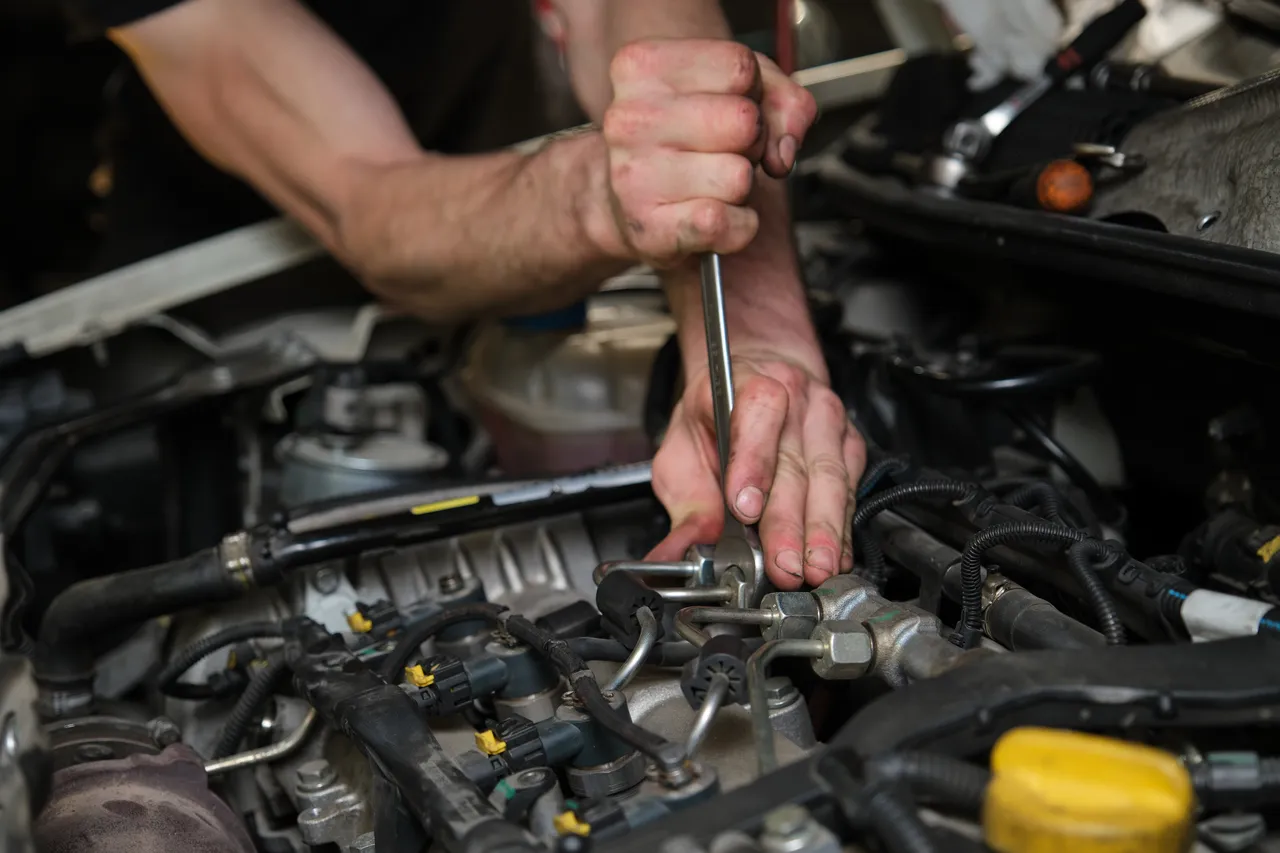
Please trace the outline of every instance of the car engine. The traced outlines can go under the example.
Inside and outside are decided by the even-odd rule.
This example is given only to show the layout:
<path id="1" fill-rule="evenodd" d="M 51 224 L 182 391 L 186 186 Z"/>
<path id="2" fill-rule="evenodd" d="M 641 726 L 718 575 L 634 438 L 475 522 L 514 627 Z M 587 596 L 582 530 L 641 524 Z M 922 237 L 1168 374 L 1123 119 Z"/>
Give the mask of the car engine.
<path id="1" fill-rule="evenodd" d="M 852 518 L 855 570 L 794 593 L 769 586 L 756 533 L 747 528 L 665 564 L 643 559 L 669 525 L 650 488 L 650 460 L 679 392 L 679 354 L 656 276 L 635 270 L 567 313 L 461 329 L 435 327 L 376 305 L 286 222 L 255 225 L 0 313 L 0 552 L 6 581 L 0 664 L 0 782 L 5 850 L 396 853 L 602 850 L 691 853 L 875 850 L 1271 850 L 1280 838 L 1280 479 L 1276 447 L 1274 258 L 1255 245 L 1219 246 L 1226 233 L 1254 233 L 1228 216 L 1214 235 L 1081 218 L 918 187 L 868 165 L 866 110 L 795 177 L 798 247 L 833 381 L 870 450 Z M 1197 184 L 1149 175 L 1100 197 L 1098 212 L 1141 207 L 1142 188 L 1159 177 L 1160 205 Z M 1222 107 L 1223 97 L 1136 123 L 1135 141 Z"/>

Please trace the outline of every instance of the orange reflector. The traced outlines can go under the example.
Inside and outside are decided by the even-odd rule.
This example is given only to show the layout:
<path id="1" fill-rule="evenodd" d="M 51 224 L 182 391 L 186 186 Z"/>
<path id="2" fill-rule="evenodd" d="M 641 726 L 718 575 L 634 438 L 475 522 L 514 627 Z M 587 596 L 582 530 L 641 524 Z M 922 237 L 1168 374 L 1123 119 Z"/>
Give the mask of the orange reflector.
<path id="1" fill-rule="evenodd" d="M 1037 180 L 1037 201 L 1042 208 L 1051 212 L 1070 213 L 1084 209 L 1092 199 L 1094 188 L 1092 176 L 1086 168 L 1074 160 L 1055 160 L 1046 166 L 1041 172 Z"/>

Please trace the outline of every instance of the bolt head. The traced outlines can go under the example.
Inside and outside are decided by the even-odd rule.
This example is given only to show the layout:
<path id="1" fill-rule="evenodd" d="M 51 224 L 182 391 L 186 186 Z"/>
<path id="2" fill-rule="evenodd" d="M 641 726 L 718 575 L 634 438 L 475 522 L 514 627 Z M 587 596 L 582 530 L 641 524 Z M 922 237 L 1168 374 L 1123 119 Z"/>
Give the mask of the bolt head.
<path id="1" fill-rule="evenodd" d="M 777 837 L 792 837 L 804 831 L 807 827 L 811 819 L 808 811 L 799 805 L 789 804 L 773 810 L 765 816 L 763 827 L 766 834 Z"/>
<path id="2" fill-rule="evenodd" d="M 820 612 L 818 602 L 810 592 L 776 592 L 764 596 L 761 603 L 762 608 L 771 611 L 775 614 L 775 622 L 762 630 L 762 634 L 767 640 L 780 639 L 801 639 L 809 637 L 820 620 Z"/>
<path id="3" fill-rule="evenodd" d="M 307 790 L 317 790 L 325 787 L 335 781 L 336 777 L 328 761 L 321 759 L 306 762 L 300 766 L 297 771 L 298 787 Z"/>
<path id="4" fill-rule="evenodd" d="M 777 708 L 790 704 L 799 694 L 798 690 L 790 679 L 782 676 L 775 676 L 765 680 L 765 692 L 770 708 Z"/>
<path id="5" fill-rule="evenodd" d="M 148 722 L 148 730 L 153 741 L 157 746 L 164 748 L 179 742 L 181 738 L 181 731 L 175 722 L 165 717 L 158 717 Z"/>
<path id="6" fill-rule="evenodd" d="M 716 580 L 714 559 L 715 549 L 714 545 L 693 545 L 686 551 L 685 560 L 695 566 L 696 571 L 691 586 L 714 585 Z"/>
<path id="7" fill-rule="evenodd" d="M 825 679 L 844 680 L 861 677 L 868 671 L 874 657 L 874 644 L 871 636 L 860 623 L 848 620 L 831 620 L 820 623 L 813 633 L 812 639 L 823 641 L 825 647 L 822 656 L 814 660 L 812 665 L 816 674 Z"/>

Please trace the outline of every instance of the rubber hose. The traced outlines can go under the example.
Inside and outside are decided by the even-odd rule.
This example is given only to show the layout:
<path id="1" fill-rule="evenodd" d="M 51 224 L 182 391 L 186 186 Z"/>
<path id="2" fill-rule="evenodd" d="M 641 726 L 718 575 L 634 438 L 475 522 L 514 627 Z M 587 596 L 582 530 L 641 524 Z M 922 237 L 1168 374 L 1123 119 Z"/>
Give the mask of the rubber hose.
<path id="1" fill-rule="evenodd" d="M 196 641 L 177 652 L 154 678 L 160 692 L 171 697 L 186 699 L 201 699 L 213 696 L 213 690 L 208 685 L 179 683 L 179 679 L 194 665 L 215 652 L 232 644 L 253 639 L 282 637 L 282 628 L 279 623 L 260 621 L 230 626 Z"/>
<path id="2" fill-rule="evenodd" d="M 1126 644 L 1125 628 L 1118 614 L 1115 602 L 1109 591 L 1104 587 L 1093 568 L 1093 562 L 1110 557 L 1110 550 L 1105 543 L 1095 539 L 1086 539 L 1071 546 L 1067 552 L 1068 564 L 1092 609 L 1108 645 L 1117 646 Z"/>
<path id="3" fill-rule="evenodd" d="M 951 638 L 953 643 L 965 649 L 972 648 L 980 641 L 983 631 L 982 590 L 982 557 L 992 548 L 1013 543 L 1033 541 L 1069 546 L 1086 538 L 1086 533 L 1045 521 L 1027 521 L 998 524 L 977 533 L 966 543 L 961 559 L 962 607 L 961 620 Z"/>
<path id="4" fill-rule="evenodd" d="M 1028 511 L 1039 508 L 1041 516 L 1050 521 L 1069 526 L 1060 512 L 1064 501 L 1057 489 L 1047 483 L 1039 482 L 1032 482 L 1019 487 L 1002 499 L 1004 503 Z"/>
<path id="5" fill-rule="evenodd" d="M 485 603 L 461 603 L 448 607 L 396 636 L 396 646 L 384 659 L 379 670 L 382 677 L 394 684 L 399 682 L 403 671 L 422 645 L 448 627 L 471 621 L 484 620 L 495 626 L 501 626 L 500 615 L 507 610 L 504 606 Z"/>
<path id="6" fill-rule="evenodd" d="M 613 735 L 656 762 L 663 769 L 673 769 L 684 762 L 684 747 L 666 740 L 659 735 L 635 724 L 615 710 L 604 696 L 594 675 L 583 660 L 566 641 L 558 639 L 521 616 L 512 616 L 506 620 L 505 629 L 509 634 L 532 648 L 548 660 L 569 682 L 584 711 Z"/>
<path id="7" fill-rule="evenodd" d="M 865 804 L 868 821 L 885 848 L 892 853 L 934 853 L 937 847 L 913 806 L 889 788 L 884 788 L 873 794 Z"/>
<path id="8" fill-rule="evenodd" d="M 233 600 L 244 594 L 246 587 L 239 578 L 224 567 L 217 548 L 209 548 L 179 560 L 78 582 L 63 590 L 52 602 L 41 620 L 34 659 L 37 677 L 44 685 L 76 689 L 91 685 L 96 657 L 102 649 L 96 639 L 110 632 L 192 607 Z"/>
<path id="9" fill-rule="evenodd" d="M 213 753 L 212 759 L 223 758 L 233 754 L 247 733 L 252 722 L 264 711 L 266 704 L 282 685 L 290 671 L 286 661 L 282 658 L 270 661 L 255 674 L 229 714 Z"/>
<path id="10" fill-rule="evenodd" d="M 868 762 L 867 771 L 874 778 L 905 783 L 916 798 L 951 806 L 971 815 L 981 811 L 991 775 L 987 769 L 944 754 L 916 752 L 900 752 L 880 757 Z"/>

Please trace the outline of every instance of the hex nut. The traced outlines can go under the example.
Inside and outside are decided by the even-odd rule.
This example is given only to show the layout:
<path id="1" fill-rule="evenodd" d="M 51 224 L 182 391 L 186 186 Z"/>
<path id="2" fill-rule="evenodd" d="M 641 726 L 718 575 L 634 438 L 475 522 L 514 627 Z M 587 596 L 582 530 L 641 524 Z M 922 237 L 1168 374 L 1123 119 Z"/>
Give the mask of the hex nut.
<path id="1" fill-rule="evenodd" d="M 872 637 L 860 623 L 848 620 L 832 620 L 820 623 L 812 634 L 812 639 L 823 641 L 824 649 L 822 656 L 813 660 L 812 668 L 820 678 L 835 680 L 846 680 L 861 677 L 870 669 L 875 651 Z"/>
<path id="2" fill-rule="evenodd" d="M 810 592 L 776 592 L 764 596 L 761 603 L 762 608 L 772 612 L 775 616 L 773 623 L 762 629 L 762 635 L 766 640 L 783 639 L 803 639 L 809 637 L 820 621 L 820 614 L 818 602 Z"/>

